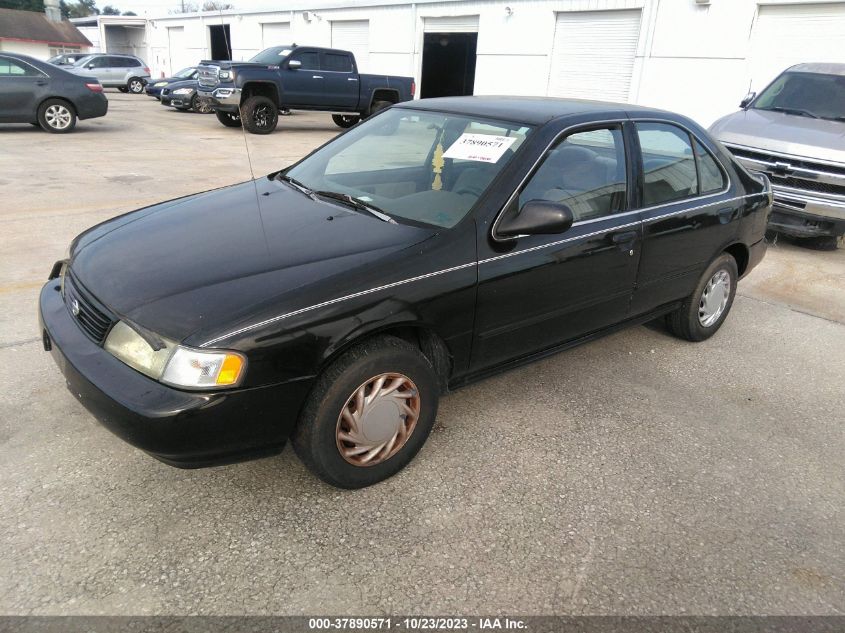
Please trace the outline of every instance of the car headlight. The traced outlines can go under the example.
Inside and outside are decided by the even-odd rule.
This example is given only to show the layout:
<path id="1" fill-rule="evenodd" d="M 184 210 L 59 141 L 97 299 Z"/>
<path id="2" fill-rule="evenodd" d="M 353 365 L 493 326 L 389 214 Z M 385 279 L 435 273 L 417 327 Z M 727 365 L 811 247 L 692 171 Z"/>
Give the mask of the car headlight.
<path id="1" fill-rule="evenodd" d="M 192 93 L 194 89 L 190 88 L 180 88 L 173 91 L 173 94 L 182 95 L 187 95 Z"/>
<path id="2" fill-rule="evenodd" d="M 226 70 L 223 70 L 219 72 L 218 77 L 220 80 L 226 81 L 232 79 L 233 75 L 234 74 L 230 71 Z"/>
<path id="3" fill-rule="evenodd" d="M 145 337 L 123 321 L 119 321 L 111 330 L 105 342 L 104 348 L 127 365 L 156 380 L 175 387 L 190 389 L 212 389 L 229 387 L 237 385 L 244 374 L 247 360 L 239 353 L 219 350 L 200 350 L 181 346 L 172 341 L 156 336 L 159 349 L 155 349 Z"/>
<path id="4" fill-rule="evenodd" d="M 156 82 L 154 85 L 154 87 L 162 87 L 167 85 L 169 83 L 164 81 L 162 82 Z"/>

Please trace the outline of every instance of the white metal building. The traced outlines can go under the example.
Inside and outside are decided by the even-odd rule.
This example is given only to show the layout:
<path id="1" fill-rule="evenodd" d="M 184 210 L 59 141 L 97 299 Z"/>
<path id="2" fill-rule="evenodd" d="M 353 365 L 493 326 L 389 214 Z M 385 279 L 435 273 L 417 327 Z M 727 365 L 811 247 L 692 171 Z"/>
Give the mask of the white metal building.
<path id="1" fill-rule="evenodd" d="M 680 111 L 707 125 L 720 115 L 733 110 L 749 89 L 758 90 L 786 66 L 803 61 L 845 61 L 845 1 L 797 0 L 451 0 L 281 0 L 279 10 L 168 15 L 146 22 L 146 58 L 155 76 L 166 75 L 202 59 L 226 57 L 243 61 L 267 46 L 292 43 L 341 48 L 354 51 L 362 71 L 415 76 L 420 97 L 448 94 L 508 94 L 586 97 L 638 103 Z"/>

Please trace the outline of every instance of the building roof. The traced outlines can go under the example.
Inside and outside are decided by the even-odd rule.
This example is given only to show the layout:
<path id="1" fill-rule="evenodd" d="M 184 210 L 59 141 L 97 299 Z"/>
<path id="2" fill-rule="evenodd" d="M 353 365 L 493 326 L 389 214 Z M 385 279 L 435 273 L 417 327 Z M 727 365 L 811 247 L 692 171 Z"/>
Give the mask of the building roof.
<path id="1" fill-rule="evenodd" d="M 0 8 L 0 39 L 36 42 L 42 42 L 50 44 L 73 44 L 83 46 L 92 46 L 91 42 L 69 21 L 55 22 L 48 19 L 45 14 L 38 12 Z"/>

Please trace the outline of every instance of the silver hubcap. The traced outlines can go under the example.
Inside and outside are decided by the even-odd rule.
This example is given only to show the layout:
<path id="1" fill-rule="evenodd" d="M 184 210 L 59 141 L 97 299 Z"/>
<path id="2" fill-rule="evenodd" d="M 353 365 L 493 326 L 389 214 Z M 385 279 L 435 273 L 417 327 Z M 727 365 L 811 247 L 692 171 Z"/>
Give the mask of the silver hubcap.
<path id="1" fill-rule="evenodd" d="M 709 327 L 716 323 L 724 312 L 730 296 L 731 288 L 731 281 L 729 273 L 724 270 L 719 270 L 713 276 L 706 285 L 701 297 L 698 310 L 700 324 L 705 327 Z"/>
<path id="2" fill-rule="evenodd" d="M 134 81 L 130 83 L 130 90 L 133 92 L 140 92 L 143 86 L 141 82 L 138 81 Z"/>
<path id="3" fill-rule="evenodd" d="M 401 373 L 385 373 L 372 378 L 357 388 L 346 402 L 338 418 L 336 429 L 336 441 L 339 452 L 347 462 L 357 466 L 372 466 L 383 462 L 397 453 L 406 443 L 412 434 L 419 418 L 421 405 L 419 392 L 412 380 Z"/>
<path id="4" fill-rule="evenodd" d="M 70 125 L 72 117 L 70 112 L 67 107 L 60 105 L 50 105 L 45 112 L 45 120 L 49 126 L 55 129 L 65 129 Z"/>

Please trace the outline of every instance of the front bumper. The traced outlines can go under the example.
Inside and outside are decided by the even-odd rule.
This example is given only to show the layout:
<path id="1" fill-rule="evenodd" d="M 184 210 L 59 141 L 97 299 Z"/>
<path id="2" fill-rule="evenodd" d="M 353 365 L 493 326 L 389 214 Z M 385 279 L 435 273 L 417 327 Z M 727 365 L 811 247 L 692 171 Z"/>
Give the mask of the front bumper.
<path id="1" fill-rule="evenodd" d="M 185 95 L 179 95 L 173 94 L 161 95 L 161 105 L 166 106 L 180 108 L 192 108 L 192 100 L 195 92 Z"/>
<path id="2" fill-rule="evenodd" d="M 230 112 L 238 112 L 241 99 L 241 90 L 236 88 L 225 88 L 219 87 L 212 90 L 200 87 L 197 92 L 200 97 L 207 99 L 215 110 Z"/>
<path id="3" fill-rule="evenodd" d="M 310 385 L 310 381 L 295 381 L 279 385 L 209 393 L 180 391 L 161 384 L 130 368 L 88 338 L 72 318 L 62 299 L 59 281 L 54 278 L 42 288 L 39 303 L 39 316 L 42 338 L 64 376 L 69 390 L 100 423 L 120 438 L 170 465 L 185 468 L 194 468 L 246 460 L 279 452 L 290 434 Z"/>
<path id="4" fill-rule="evenodd" d="M 774 200 L 773 211 L 769 221 L 769 228 L 785 234 L 797 237 L 839 236 L 845 233 L 845 200 L 837 200 L 826 197 L 813 196 L 794 189 L 774 186 Z"/>
<path id="5" fill-rule="evenodd" d="M 152 97 L 159 98 L 163 87 L 155 87 L 153 83 L 148 83 L 145 87 L 146 94 Z"/>

